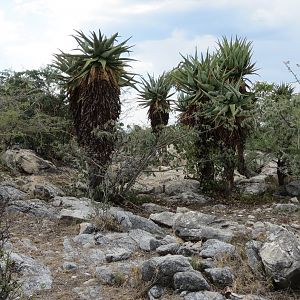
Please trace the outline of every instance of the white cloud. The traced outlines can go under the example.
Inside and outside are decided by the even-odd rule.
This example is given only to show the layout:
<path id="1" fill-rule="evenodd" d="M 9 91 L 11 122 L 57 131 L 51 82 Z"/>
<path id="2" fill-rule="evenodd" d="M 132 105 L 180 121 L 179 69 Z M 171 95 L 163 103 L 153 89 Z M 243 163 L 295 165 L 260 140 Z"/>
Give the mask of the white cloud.
<path id="1" fill-rule="evenodd" d="M 180 54 L 184 55 L 190 54 L 194 54 L 197 46 L 198 51 L 201 52 L 205 51 L 209 48 L 215 48 L 216 37 L 209 35 L 189 37 L 184 31 L 176 30 L 168 38 L 160 40 L 147 40 L 137 44 L 134 49 L 134 56 L 138 61 L 132 64 L 135 72 L 143 74 L 150 73 L 158 74 L 173 68 L 180 62 L 181 58 Z"/>

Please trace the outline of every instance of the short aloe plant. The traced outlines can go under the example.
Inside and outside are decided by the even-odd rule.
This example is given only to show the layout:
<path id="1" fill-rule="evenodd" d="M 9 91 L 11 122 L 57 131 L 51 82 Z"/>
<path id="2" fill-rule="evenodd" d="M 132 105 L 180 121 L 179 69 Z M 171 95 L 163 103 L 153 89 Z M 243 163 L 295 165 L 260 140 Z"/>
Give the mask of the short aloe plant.
<path id="1" fill-rule="evenodd" d="M 162 129 L 162 128 L 168 124 L 169 117 L 169 113 L 171 108 L 170 97 L 175 93 L 171 93 L 172 84 L 170 76 L 165 72 L 156 79 L 152 76 L 148 74 L 148 80 L 142 77 L 141 86 L 139 93 L 140 105 L 145 108 L 148 108 L 148 117 L 150 120 L 153 133 L 159 133 Z"/>

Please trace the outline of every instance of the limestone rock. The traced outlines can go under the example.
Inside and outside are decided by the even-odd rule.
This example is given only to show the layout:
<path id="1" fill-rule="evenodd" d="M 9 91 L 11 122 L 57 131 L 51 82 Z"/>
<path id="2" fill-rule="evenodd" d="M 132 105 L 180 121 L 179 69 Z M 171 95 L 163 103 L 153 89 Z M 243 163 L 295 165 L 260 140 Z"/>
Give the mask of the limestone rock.
<path id="1" fill-rule="evenodd" d="M 252 271 L 258 278 L 263 279 L 264 277 L 264 271 L 261 259 L 259 255 L 259 251 L 262 246 L 262 242 L 253 240 L 248 242 L 247 242 L 245 246 L 245 252 L 248 260 L 248 264 Z"/>
<path id="2" fill-rule="evenodd" d="M 294 180 L 296 181 L 292 181 L 286 185 L 286 188 L 285 186 L 287 192 L 292 196 L 300 196 L 300 180 Z"/>
<path id="3" fill-rule="evenodd" d="M 185 297 L 184 295 L 184 300 L 225 300 L 225 297 L 219 293 L 215 292 L 208 291 L 204 291 L 202 292 L 196 292 L 188 293 Z"/>
<path id="4" fill-rule="evenodd" d="M 191 265 L 186 257 L 179 255 L 169 255 L 162 257 L 154 257 L 144 262 L 141 268 L 142 279 L 147 282 L 155 279 L 157 283 L 162 286 L 168 286 L 173 285 L 173 276 L 178 272 L 192 271 L 193 270 Z"/>
<path id="5" fill-rule="evenodd" d="M 195 241 L 211 239 L 217 239 L 223 241 L 230 241 L 234 235 L 233 229 L 236 229 L 236 225 L 221 219 L 217 218 L 216 216 L 194 211 L 189 211 L 178 216 L 175 221 L 173 227 L 175 234 L 185 240 L 190 241 Z"/>
<path id="6" fill-rule="evenodd" d="M 2 155 L 2 159 L 6 166 L 14 171 L 23 172 L 29 174 L 37 174 L 43 171 L 52 171 L 56 169 L 55 165 L 48 161 L 43 159 L 36 155 L 33 151 L 24 149 L 18 150 L 8 150 Z"/>
<path id="7" fill-rule="evenodd" d="M 285 288 L 300 289 L 300 242 L 299 237 L 286 230 L 283 227 L 282 230 L 274 234 L 274 233 L 269 235 L 267 240 L 260 249 L 259 253 L 266 272 L 273 280 L 276 287 L 281 288 Z"/>
<path id="8" fill-rule="evenodd" d="M 29 200 L 18 200 L 13 202 L 8 206 L 8 210 L 13 211 L 31 214 L 37 217 L 45 217 L 51 219 L 57 219 L 58 217 L 58 210 L 50 205 L 46 202 L 42 200 L 36 199 L 31 199 Z"/>
<path id="9" fill-rule="evenodd" d="M 167 227 L 172 227 L 176 218 L 177 218 L 179 214 L 171 212 L 160 212 L 162 213 L 157 213 L 151 214 L 149 218 L 156 223 L 160 225 L 166 226 Z"/>
<path id="10" fill-rule="evenodd" d="M 219 256 L 225 255 L 233 256 L 235 253 L 235 246 L 231 245 L 231 244 L 214 239 L 210 239 L 203 243 L 200 253 L 201 256 L 205 258 L 215 258 Z"/>
<path id="11" fill-rule="evenodd" d="M 43 290 L 47 290 L 51 289 L 53 280 L 51 273 L 48 267 L 44 265 L 40 262 L 28 256 L 22 254 L 12 253 L 10 255 L 11 258 L 21 270 L 21 276 L 19 280 L 23 293 L 28 296 L 32 295 L 37 291 Z"/>
<path id="12" fill-rule="evenodd" d="M 196 271 L 192 270 L 194 271 L 179 272 L 174 275 L 174 288 L 179 291 L 195 291 L 210 290 L 210 286 L 209 285 L 203 276 L 199 271 Z"/>
<path id="13" fill-rule="evenodd" d="M 18 189 L 14 187 L 7 185 L 0 185 L 0 202 L 11 202 L 17 200 L 22 200 L 26 199 L 26 194 Z"/>
<path id="14" fill-rule="evenodd" d="M 234 280 L 234 276 L 231 271 L 228 267 L 224 267 L 226 268 L 213 268 L 205 269 L 205 271 L 204 271 L 214 284 L 218 284 L 224 286 L 230 285 L 232 284 Z"/>

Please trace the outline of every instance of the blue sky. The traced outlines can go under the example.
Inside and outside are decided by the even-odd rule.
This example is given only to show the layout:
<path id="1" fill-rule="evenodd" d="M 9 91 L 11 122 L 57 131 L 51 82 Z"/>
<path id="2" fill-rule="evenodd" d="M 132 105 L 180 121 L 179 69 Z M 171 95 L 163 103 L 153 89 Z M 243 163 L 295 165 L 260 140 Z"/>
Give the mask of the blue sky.
<path id="1" fill-rule="evenodd" d="M 133 64 L 133 71 L 142 74 L 150 73 L 156 75 L 177 65 L 180 60 L 179 52 L 184 55 L 193 54 L 197 46 L 198 52 L 205 51 L 208 47 L 213 50 L 218 39 L 237 35 L 248 39 L 253 42 L 253 59 L 256 63 L 259 76 L 253 77 L 252 80 L 275 82 L 292 82 L 294 79 L 284 66 L 283 61 L 289 60 L 294 70 L 299 74 L 300 70 L 296 65 L 300 60 L 300 0 L 294 0 L 191 0 L 42 0 L 2 0 L 0 4 L 0 69 L 10 68 L 16 70 L 38 68 L 51 62 L 53 53 L 57 52 L 58 48 L 68 51 L 76 47 L 74 40 L 70 36 L 75 28 L 87 32 L 100 29 L 104 33 L 108 35 L 118 32 L 121 36 L 120 40 L 131 37 L 130 43 L 134 45 L 131 57 L 139 60 Z M 144 120 L 145 116 L 143 112 L 136 112 L 136 119 Z"/>

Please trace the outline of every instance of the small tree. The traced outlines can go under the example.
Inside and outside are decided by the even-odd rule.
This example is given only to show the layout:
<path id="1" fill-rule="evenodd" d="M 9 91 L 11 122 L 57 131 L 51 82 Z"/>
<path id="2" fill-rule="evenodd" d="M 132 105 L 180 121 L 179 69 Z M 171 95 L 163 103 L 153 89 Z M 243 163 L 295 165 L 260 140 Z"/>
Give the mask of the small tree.
<path id="1" fill-rule="evenodd" d="M 254 150 L 259 150 L 269 155 L 275 159 L 277 163 L 278 184 L 282 186 L 286 183 L 285 179 L 288 173 L 299 176 L 300 148 L 300 96 L 294 92 L 294 88 L 289 84 L 283 83 L 278 85 L 261 82 L 257 82 L 254 87 L 258 98 L 258 107 L 256 117 L 256 129 L 248 144 L 249 149 Z"/>

